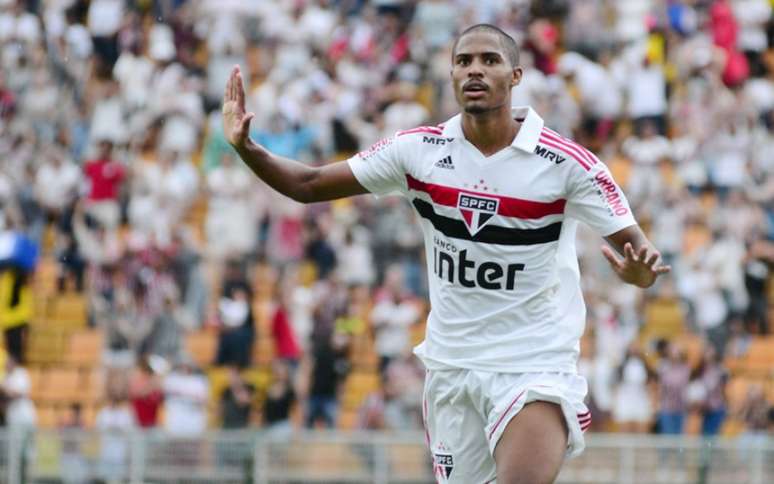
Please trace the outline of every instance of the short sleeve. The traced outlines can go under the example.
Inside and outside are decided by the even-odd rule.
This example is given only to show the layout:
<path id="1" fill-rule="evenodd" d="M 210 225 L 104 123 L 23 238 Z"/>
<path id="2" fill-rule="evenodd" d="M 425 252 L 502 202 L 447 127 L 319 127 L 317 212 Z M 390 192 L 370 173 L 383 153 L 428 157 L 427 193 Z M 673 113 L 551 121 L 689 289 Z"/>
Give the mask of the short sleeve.
<path id="1" fill-rule="evenodd" d="M 568 187 L 568 193 L 565 214 L 585 223 L 603 237 L 612 234 L 637 223 L 626 198 L 622 190 L 614 180 L 607 166 L 599 160 L 588 168 L 579 164 L 573 164 Z"/>
<path id="2" fill-rule="evenodd" d="M 407 188 L 406 171 L 403 158 L 401 154 L 399 137 L 397 135 L 377 142 L 368 149 L 357 154 L 347 161 L 357 181 L 370 192 L 379 195 L 387 194 L 396 192 L 401 193 L 405 192 Z"/>

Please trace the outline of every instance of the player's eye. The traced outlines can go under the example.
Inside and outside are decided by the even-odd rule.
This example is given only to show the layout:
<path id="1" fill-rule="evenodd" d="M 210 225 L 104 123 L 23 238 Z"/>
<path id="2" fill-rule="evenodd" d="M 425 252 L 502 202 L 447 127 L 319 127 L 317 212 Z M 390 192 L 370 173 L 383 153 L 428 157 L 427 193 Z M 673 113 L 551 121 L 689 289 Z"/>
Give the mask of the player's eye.
<path id="1" fill-rule="evenodd" d="M 466 66 L 470 63 L 470 59 L 466 57 L 458 57 L 457 60 L 457 65 Z"/>

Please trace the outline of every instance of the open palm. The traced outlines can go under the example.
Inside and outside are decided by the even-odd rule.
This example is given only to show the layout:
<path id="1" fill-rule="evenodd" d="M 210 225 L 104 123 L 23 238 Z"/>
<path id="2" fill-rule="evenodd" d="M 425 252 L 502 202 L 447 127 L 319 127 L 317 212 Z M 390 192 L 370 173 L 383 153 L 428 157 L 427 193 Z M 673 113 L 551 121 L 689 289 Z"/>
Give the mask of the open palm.
<path id="1" fill-rule="evenodd" d="M 226 85 L 222 108 L 224 134 L 227 141 L 236 148 L 244 146 L 249 136 L 250 120 L 254 117 L 254 113 L 245 113 L 245 97 L 242 77 L 240 67 L 236 65 L 233 69 Z"/>

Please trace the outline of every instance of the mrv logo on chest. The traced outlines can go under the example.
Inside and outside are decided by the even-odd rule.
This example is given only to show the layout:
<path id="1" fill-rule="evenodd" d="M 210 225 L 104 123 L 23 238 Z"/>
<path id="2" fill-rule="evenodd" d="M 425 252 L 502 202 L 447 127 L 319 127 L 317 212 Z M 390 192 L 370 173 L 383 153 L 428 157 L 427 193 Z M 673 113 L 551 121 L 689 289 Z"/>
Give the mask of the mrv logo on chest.
<path id="1" fill-rule="evenodd" d="M 535 150 L 535 154 L 553 162 L 558 165 L 566 160 L 566 157 L 561 156 L 549 150 L 542 146 L 537 146 Z"/>

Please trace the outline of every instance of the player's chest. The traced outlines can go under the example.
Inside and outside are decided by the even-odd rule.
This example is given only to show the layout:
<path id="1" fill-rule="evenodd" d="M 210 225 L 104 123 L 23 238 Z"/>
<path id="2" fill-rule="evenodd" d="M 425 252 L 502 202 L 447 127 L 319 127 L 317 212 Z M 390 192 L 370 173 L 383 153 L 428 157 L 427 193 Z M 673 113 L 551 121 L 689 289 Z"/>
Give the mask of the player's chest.
<path id="1" fill-rule="evenodd" d="M 562 165 L 533 153 L 529 153 L 509 147 L 486 158 L 473 147 L 455 140 L 423 150 L 422 156 L 421 171 L 415 175 L 422 182 L 449 188 L 461 193 L 477 194 L 484 200 L 488 197 L 508 197 L 539 202 L 551 202 L 565 197 L 565 184 Z"/>

